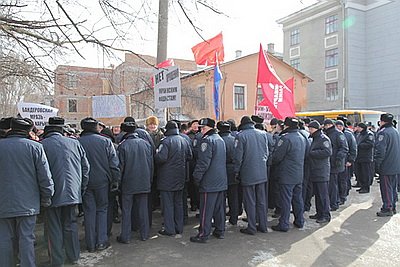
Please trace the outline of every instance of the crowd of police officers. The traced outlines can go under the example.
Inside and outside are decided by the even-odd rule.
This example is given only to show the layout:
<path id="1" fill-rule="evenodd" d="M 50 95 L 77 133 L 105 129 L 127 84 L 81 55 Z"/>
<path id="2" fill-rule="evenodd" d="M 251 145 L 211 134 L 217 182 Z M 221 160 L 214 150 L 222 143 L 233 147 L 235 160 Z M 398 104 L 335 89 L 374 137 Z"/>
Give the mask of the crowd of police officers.
<path id="1" fill-rule="evenodd" d="M 51 266 L 61 266 L 66 262 L 76 264 L 80 256 L 77 217 L 78 205 L 82 203 L 80 213 L 84 215 L 85 243 L 89 253 L 109 248 L 112 222 L 117 222 L 121 208 L 121 232 L 116 238 L 119 243 L 130 244 L 132 231 L 138 231 L 142 241 L 148 240 L 154 208 L 160 207 L 163 217 L 163 227 L 157 234 L 164 236 L 181 235 L 188 220 L 188 198 L 191 211 L 198 211 L 200 226 L 197 235 L 190 237 L 191 242 L 206 243 L 210 235 L 223 240 L 226 224 L 236 225 L 245 208 L 247 227 L 239 230 L 242 234 L 254 235 L 258 232 L 267 233 L 267 209 L 273 210 L 272 217 L 279 218 L 279 223 L 271 227 L 274 231 L 287 232 L 290 228 L 290 212 L 294 214 L 293 227 L 304 227 L 304 211 L 310 211 L 312 197 L 315 197 L 315 214 L 308 216 L 322 224 L 330 222 L 332 212 L 345 203 L 351 187 L 357 187 L 360 194 L 369 193 L 374 176 L 378 173 L 383 206 L 376 216 L 392 216 L 396 211 L 398 179 L 400 175 L 400 151 L 399 136 L 393 114 L 381 114 L 378 132 L 371 132 L 365 123 L 350 125 L 345 117 L 339 117 L 335 120 L 326 119 L 321 126 L 318 121 L 288 117 L 283 121 L 275 119 L 270 120 L 271 131 L 264 130 L 263 119 L 257 116 L 244 116 L 237 128 L 233 120 L 215 122 L 211 117 L 192 121 L 187 125 L 175 120 L 168 121 L 164 129 L 159 129 L 157 118 L 152 116 L 146 120 L 146 129 L 139 128 L 133 117 L 127 117 L 121 125 L 121 132 L 116 135 L 94 118 L 84 118 L 80 124 L 82 131 L 78 137 L 65 123 L 64 118 L 51 117 L 39 138 L 33 138 L 33 122 L 25 118 L 2 118 L 0 124 L 0 266 L 15 266 L 17 260 L 21 266 L 35 266 L 34 231 L 37 214 L 42 213 L 45 229 L 44 234 Z M 354 173 L 357 183 L 350 184 Z"/>

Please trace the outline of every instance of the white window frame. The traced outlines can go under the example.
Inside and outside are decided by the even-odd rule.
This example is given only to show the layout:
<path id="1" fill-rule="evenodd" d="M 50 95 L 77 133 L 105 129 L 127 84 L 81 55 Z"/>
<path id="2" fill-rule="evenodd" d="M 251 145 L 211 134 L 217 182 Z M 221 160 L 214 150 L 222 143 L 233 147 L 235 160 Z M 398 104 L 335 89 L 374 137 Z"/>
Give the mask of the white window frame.
<path id="1" fill-rule="evenodd" d="M 326 49 L 330 49 L 338 45 L 338 35 L 336 34 L 334 35 L 332 35 L 325 37 L 324 42 L 325 43 L 325 47 Z M 327 43 L 329 39 L 336 39 L 336 43 L 335 43 L 331 45 L 327 45 Z"/>
<path id="2" fill-rule="evenodd" d="M 335 69 L 326 70 L 325 72 L 325 81 L 334 81 L 338 79 L 338 69 L 337 68 Z M 334 71 L 335 75 L 335 76 L 331 78 L 328 78 L 328 74 L 333 73 Z"/>
<path id="3" fill-rule="evenodd" d="M 289 56 L 292 60 L 292 58 L 300 57 L 300 46 L 298 46 L 290 48 L 289 52 Z M 298 49 L 298 53 L 296 54 L 294 54 L 291 52 L 295 50 Z"/>

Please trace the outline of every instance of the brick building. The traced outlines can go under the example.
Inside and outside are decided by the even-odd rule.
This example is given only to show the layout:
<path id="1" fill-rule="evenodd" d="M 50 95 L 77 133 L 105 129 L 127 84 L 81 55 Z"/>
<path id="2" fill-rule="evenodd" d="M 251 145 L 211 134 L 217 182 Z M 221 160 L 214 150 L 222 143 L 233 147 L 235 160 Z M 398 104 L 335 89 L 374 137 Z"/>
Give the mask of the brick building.
<path id="1" fill-rule="evenodd" d="M 156 61 L 155 57 L 143 55 L 141 59 L 134 55 L 129 54 L 125 54 L 125 61 L 115 68 L 92 68 L 73 66 L 67 66 L 61 65 L 56 68 L 56 74 L 54 94 L 54 106 L 60 109 L 59 115 L 63 117 L 70 123 L 78 126 L 81 119 L 89 116 L 93 116 L 92 101 L 92 96 L 121 95 L 125 96 L 126 104 L 126 115 L 134 116 L 136 118 L 141 118 L 144 113 L 140 113 L 141 107 L 144 106 L 148 108 L 152 108 L 152 103 L 145 100 L 136 100 L 135 96 L 139 92 L 149 93 L 152 99 L 152 91 L 150 88 L 150 76 L 152 75 Z M 182 73 L 194 72 L 197 68 L 195 61 L 175 59 L 175 64 L 180 66 Z M 119 125 L 124 117 L 115 117 L 113 118 L 96 118 L 108 125 Z"/>
<path id="2" fill-rule="evenodd" d="M 58 66 L 56 70 L 55 101 L 55 107 L 60 109 L 60 116 L 65 117 L 68 122 L 78 125 L 81 119 L 88 116 L 93 116 L 92 103 L 92 96 L 124 95 L 126 103 L 126 115 L 133 116 L 137 121 L 142 122 L 149 116 L 154 114 L 154 97 L 150 77 L 153 72 L 156 59 L 150 56 L 141 56 L 142 58 L 126 53 L 124 62 L 115 68 L 89 68 L 70 66 Z M 256 84 L 258 52 L 221 64 L 221 69 L 223 76 L 220 85 L 221 120 L 231 118 L 238 120 L 244 115 L 254 114 L 256 99 L 260 100 L 262 96 L 261 90 L 256 91 Z M 180 66 L 182 90 L 182 108 L 169 108 L 168 113 L 168 119 L 179 119 L 185 121 L 202 117 L 213 117 L 213 68 L 209 67 L 198 71 L 195 61 L 174 59 L 175 65 Z M 270 54 L 271 61 L 279 77 L 284 81 L 292 77 L 295 77 L 295 105 L 296 111 L 305 111 L 308 81 L 312 81 L 306 75 L 284 62 L 280 58 Z M 119 125 L 124 117 L 114 117 L 112 118 L 96 118 L 108 125 Z"/>

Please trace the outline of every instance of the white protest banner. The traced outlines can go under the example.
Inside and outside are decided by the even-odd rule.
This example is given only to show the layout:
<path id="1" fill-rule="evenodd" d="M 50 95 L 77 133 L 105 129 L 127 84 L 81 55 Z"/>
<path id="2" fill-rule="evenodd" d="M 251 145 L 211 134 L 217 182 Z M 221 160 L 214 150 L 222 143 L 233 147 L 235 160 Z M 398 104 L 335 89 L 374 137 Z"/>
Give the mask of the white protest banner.
<path id="1" fill-rule="evenodd" d="M 105 118 L 126 117 L 126 99 L 124 95 L 107 95 L 103 96 L 92 96 L 92 116 L 95 118 Z"/>
<path id="2" fill-rule="evenodd" d="M 266 121 L 270 121 L 273 117 L 272 113 L 267 106 L 256 106 L 256 110 L 255 114 L 261 116 Z"/>
<path id="3" fill-rule="evenodd" d="M 155 71 L 154 78 L 154 84 L 155 108 L 181 107 L 181 87 L 180 74 L 178 66 L 173 66 L 165 68 L 161 68 Z"/>
<path id="4" fill-rule="evenodd" d="M 48 121 L 49 118 L 52 117 L 57 116 L 58 110 L 59 109 L 48 106 L 40 104 L 33 103 L 19 102 L 17 105 L 18 111 L 20 115 L 24 118 L 28 118 L 32 120 L 37 129 L 44 129 L 44 127 Z"/>

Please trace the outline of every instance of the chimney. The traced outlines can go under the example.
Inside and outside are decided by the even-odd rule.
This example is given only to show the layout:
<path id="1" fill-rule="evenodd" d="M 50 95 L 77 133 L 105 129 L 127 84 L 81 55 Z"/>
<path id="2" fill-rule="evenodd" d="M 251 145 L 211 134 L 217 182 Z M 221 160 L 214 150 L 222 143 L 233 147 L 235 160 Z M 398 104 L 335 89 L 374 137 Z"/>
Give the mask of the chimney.
<path id="1" fill-rule="evenodd" d="M 276 53 L 275 52 L 274 47 L 274 43 L 268 43 L 267 46 L 267 51 L 272 54 Z"/>
<path id="2" fill-rule="evenodd" d="M 236 54 L 235 58 L 238 58 L 242 56 L 242 50 L 236 50 L 235 53 Z"/>

